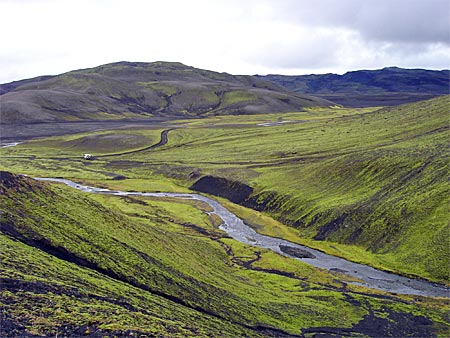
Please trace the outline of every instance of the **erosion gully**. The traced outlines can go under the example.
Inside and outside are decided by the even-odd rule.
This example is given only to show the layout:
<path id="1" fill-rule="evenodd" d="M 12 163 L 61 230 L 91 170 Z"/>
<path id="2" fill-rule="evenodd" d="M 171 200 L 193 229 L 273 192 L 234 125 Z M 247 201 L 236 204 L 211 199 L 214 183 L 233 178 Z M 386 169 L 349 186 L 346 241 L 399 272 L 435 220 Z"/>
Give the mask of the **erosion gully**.
<path id="1" fill-rule="evenodd" d="M 363 282 L 348 282 L 350 283 L 392 293 L 437 297 L 450 297 L 450 289 L 445 286 L 418 279 L 414 279 L 375 269 L 369 266 L 348 261 L 344 259 L 326 254 L 320 251 L 281 239 L 262 235 L 258 233 L 248 226 L 239 218 L 216 201 L 207 197 L 198 194 L 174 193 L 129 192 L 105 189 L 82 185 L 66 179 L 48 178 L 36 178 L 37 180 L 59 182 L 84 192 L 106 194 L 121 196 L 173 197 L 183 199 L 193 199 L 203 201 L 210 205 L 214 213 L 222 219 L 223 223 L 220 227 L 232 238 L 248 245 L 269 249 L 282 255 L 303 261 L 316 267 L 338 272 L 358 279 Z"/>

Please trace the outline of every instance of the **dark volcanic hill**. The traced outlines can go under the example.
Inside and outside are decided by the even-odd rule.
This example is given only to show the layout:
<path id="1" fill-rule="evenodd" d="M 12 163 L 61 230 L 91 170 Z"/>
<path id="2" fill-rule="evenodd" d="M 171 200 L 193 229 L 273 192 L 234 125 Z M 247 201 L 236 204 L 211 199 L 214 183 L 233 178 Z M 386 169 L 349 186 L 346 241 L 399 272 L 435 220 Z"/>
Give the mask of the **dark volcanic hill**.
<path id="1" fill-rule="evenodd" d="M 317 96 L 350 107 L 379 106 L 394 105 L 422 100 L 450 93 L 450 70 L 444 70 L 439 71 L 420 69 L 405 69 L 394 67 L 390 67 L 377 70 L 363 70 L 348 72 L 342 75 L 332 74 L 291 76 L 277 75 L 257 76 L 261 79 L 268 80 L 298 94 L 307 94 Z"/>
<path id="2" fill-rule="evenodd" d="M 5 124 L 15 124 L 45 122 L 88 121 L 97 121 L 131 119 L 148 119 L 152 117 L 195 117 L 207 115 L 232 114 L 242 114 L 295 111 L 312 106 L 329 106 L 331 102 L 306 95 L 289 92 L 271 82 L 250 76 L 236 76 L 193 68 L 179 63 L 159 62 L 149 63 L 119 62 L 88 69 L 78 70 L 55 76 L 45 76 L 4 84 L 0 88 L 1 112 L 0 123 Z"/>

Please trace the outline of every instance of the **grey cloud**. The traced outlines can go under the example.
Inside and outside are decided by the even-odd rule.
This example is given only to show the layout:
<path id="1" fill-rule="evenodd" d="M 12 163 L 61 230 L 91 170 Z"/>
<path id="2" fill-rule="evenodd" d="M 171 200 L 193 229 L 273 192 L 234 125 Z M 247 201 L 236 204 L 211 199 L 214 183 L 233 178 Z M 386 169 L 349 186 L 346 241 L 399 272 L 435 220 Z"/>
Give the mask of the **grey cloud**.
<path id="1" fill-rule="evenodd" d="M 440 43 L 450 44 L 449 0 L 342 0 L 338 1 L 332 0 L 317 0 L 313 2 L 306 0 L 279 0 L 274 7 L 274 16 L 280 19 L 286 19 L 300 24 L 327 27 L 337 26 L 358 31 L 365 39 L 391 42 Z M 267 1 L 266 3 L 274 3 Z"/>
<path id="2" fill-rule="evenodd" d="M 450 44 L 449 33 L 449 1 L 431 0 L 424 1 L 414 0 L 412 1 L 392 1 L 390 5 L 370 8 L 366 7 L 361 10 L 354 25 L 364 36 L 379 40 L 423 43 L 438 42 Z"/>

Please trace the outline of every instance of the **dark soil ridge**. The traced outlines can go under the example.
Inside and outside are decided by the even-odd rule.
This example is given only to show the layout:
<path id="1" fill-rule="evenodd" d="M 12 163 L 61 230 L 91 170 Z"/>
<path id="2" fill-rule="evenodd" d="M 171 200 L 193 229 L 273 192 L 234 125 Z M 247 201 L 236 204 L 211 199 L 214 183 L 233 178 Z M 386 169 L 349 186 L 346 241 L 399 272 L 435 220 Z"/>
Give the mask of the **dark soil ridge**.
<path id="1" fill-rule="evenodd" d="M 225 178 L 210 176 L 203 176 L 192 185 L 189 189 L 196 191 L 206 193 L 225 198 L 236 204 L 240 204 L 244 203 L 247 198 L 253 193 L 253 188 L 247 185 L 240 182 L 234 181 L 229 180 Z"/>
<path id="2" fill-rule="evenodd" d="M 0 171 L 0 194 L 8 195 L 10 191 L 22 193 L 42 191 L 43 190 L 50 195 L 53 193 L 45 187 L 41 182 L 37 181 L 25 176 L 16 175 L 6 171 Z"/>
<path id="3" fill-rule="evenodd" d="M 241 182 L 231 180 L 221 177 L 217 177 L 208 175 L 202 177 L 193 184 L 190 188 L 192 190 L 209 194 L 220 197 L 226 198 L 232 202 L 252 209 L 258 211 L 279 212 L 280 208 L 288 198 L 281 196 L 274 192 L 255 192 L 253 187 L 250 186 Z M 277 217 L 281 222 L 291 226 L 296 226 L 298 225 L 287 217 L 289 213 L 287 210 L 285 213 Z"/>

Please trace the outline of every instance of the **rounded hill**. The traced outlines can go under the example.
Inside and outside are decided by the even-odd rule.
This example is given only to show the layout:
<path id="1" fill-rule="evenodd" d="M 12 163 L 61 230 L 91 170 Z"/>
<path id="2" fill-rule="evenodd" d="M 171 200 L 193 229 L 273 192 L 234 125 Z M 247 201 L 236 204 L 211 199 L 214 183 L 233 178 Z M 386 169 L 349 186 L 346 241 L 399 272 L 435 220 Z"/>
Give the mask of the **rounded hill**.
<path id="1" fill-rule="evenodd" d="M 1 92 L 1 124 L 14 124 L 46 122 L 129 120 L 159 118 L 175 118 L 198 117 L 214 115 L 242 114 L 298 111 L 306 107 L 332 105 L 330 101 L 309 96 L 292 93 L 268 81 L 251 76 L 237 76 L 194 68 L 179 63 L 165 62 L 142 63 L 138 62 L 119 62 L 88 69 L 78 70 L 51 77 L 40 77 L 2 85 Z"/>

